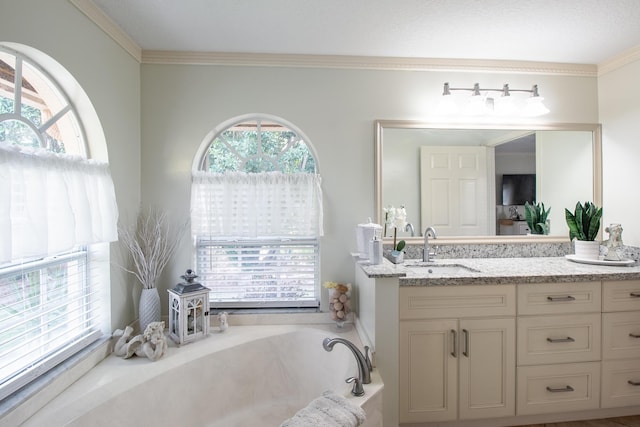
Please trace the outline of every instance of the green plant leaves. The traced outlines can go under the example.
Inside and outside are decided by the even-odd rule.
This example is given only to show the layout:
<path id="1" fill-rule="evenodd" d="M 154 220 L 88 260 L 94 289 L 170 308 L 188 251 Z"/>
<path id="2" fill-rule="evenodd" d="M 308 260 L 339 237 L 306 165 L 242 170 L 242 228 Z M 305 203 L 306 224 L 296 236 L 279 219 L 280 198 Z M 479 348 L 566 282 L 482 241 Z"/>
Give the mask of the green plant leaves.
<path id="1" fill-rule="evenodd" d="M 602 209 L 587 201 L 583 205 L 579 202 L 577 202 L 573 213 L 565 208 L 565 218 L 570 231 L 570 240 L 574 239 L 588 241 L 594 241 L 598 235 L 602 214 Z"/>
<path id="2" fill-rule="evenodd" d="M 547 221 L 551 208 L 545 209 L 544 203 L 538 203 L 534 205 L 525 202 L 525 219 L 532 234 L 543 234 L 545 235 L 549 233 L 549 228 Z"/>

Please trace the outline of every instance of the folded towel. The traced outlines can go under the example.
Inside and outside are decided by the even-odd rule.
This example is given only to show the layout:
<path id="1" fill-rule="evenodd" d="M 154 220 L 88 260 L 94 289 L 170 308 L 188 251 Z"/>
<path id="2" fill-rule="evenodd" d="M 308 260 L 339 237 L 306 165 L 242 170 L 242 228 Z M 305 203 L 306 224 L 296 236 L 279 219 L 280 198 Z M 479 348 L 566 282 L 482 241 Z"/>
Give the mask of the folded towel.
<path id="1" fill-rule="evenodd" d="M 280 427 L 308 427 L 312 426 L 325 427 L 356 427 L 361 425 L 366 420 L 366 415 L 363 409 L 351 403 L 346 399 L 337 395 L 330 391 L 325 391 L 322 396 L 317 398 L 312 401 L 304 408 L 299 411 L 291 418 L 282 423 Z"/>

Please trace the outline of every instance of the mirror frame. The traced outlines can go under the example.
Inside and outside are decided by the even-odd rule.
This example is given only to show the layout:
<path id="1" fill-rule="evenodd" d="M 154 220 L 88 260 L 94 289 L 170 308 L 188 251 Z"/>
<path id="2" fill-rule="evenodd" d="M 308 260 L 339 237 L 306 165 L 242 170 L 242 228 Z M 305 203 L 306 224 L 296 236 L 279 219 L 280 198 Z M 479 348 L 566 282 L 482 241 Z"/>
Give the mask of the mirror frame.
<path id="1" fill-rule="evenodd" d="M 592 202 L 598 206 L 602 206 L 602 124 L 583 123 L 513 124 L 489 123 L 432 123 L 420 121 L 404 120 L 374 120 L 375 164 L 375 222 L 382 225 L 382 183 L 383 133 L 385 129 L 438 129 L 445 130 L 449 129 L 484 130 L 541 130 L 592 131 L 593 180 L 593 195 Z M 448 236 L 438 237 L 438 244 L 476 244 L 507 243 L 560 243 L 569 242 L 569 236 L 548 236 L 537 235 L 533 236 Z M 423 236 L 416 237 L 402 237 L 408 244 L 422 243 Z M 385 243 L 391 242 L 393 238 L 384 238 Z"/>

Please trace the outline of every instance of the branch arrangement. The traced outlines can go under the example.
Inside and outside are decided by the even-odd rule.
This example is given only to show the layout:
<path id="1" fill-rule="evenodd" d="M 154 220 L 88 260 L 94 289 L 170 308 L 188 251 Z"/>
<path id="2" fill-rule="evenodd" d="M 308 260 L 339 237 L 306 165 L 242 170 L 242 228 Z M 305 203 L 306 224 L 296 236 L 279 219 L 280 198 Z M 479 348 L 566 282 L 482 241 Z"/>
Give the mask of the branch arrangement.
<path id="1" fill-rule="evenodd" d="M 127 228 L 119 227 L 120 239 L 132 256 L 134 266 L 133 270 L 122 267 L 126 271 L 134 275 L 140 282 L 145 289 L 155 288 L 160 275 L 177 248 L 188 222 L 184 222 L 178 229 L 172 231 L 168 224 L 166 214 L 151 208 L 147 213 L 139 212 L 135 226 Z"/>

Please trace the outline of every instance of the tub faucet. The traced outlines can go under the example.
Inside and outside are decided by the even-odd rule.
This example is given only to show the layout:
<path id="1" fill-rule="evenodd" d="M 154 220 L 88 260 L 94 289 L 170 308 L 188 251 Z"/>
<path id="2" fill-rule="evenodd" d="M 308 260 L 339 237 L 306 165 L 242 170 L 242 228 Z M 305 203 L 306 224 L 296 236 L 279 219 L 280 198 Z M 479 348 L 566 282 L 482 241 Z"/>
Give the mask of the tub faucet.
<path id="1" fill-rule="evenodd" d="M 431 226 L 430 226 L 425 229 L 424 236 L 423 259 L 423 262 L 428 262 L 435 259 L 436 254 L 435 251 L 433 253 L 429 252 L 429 237 L 435 239 L 437 238 L 435 229 Z"/>
<path id="2" fill-rule="evenodd" d="M 369 356 L 369 346 L 364 346 L 365 351 L 364 355 L 351 341 L 341 338 L 325 338 L 323 342 L 323 348 L 327 351 L 331 351 L 336 343 L 340 343 L 346 346 L 354 355 L 356 359 L 358 367 L 358 378 L 351 377 L 346 380 L 347 384 L 353 382 L 352 394 L 356 396 L 360 396 L 364 395 L 363 384 L 369 384 L 371 381 L 371 377 L 370 373 L 372 369 L 372 365 Z"/>

